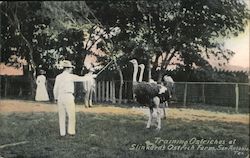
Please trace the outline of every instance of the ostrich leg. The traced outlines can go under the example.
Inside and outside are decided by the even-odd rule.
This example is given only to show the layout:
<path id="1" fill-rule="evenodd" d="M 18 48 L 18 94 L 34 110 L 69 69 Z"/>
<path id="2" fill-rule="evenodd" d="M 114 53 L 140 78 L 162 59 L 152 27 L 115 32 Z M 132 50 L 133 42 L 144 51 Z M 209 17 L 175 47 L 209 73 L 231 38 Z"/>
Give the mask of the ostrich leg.
<path id="1" fill-rule="evenodd" d="M 152 122 L 153 112 L 153 108 L 151 107 L 149 107 L 150 113 L 149 112 L 149 117 L 146 128 L 150 128 Z"/>
<path id="2" fill-rule="evenodd" d="M 163 119 L 166 119 L 166 113 L 168 106 L 168 101 L 166 101 L 162 104 L 164 104 L 163 107 L 164 116 Z M 166 109 L 165 110 L 165 108 L 166 108 Z"/>
<path id="3" fill-rule="evenodd" d="M 93 103 L 92 104 L 93 98 L 93 88 L 91 87 L 89 96 L 88 101 L 89 99 L 89 107 L 92 107 Z"/>
<path id="4" fill-rule="evenodd" d="M 90 95 L 90 91 L 88 90 L 85 95 L 84 99 L 85 107 L 88 108 L 89 106 L 89 101 Z"/>
<path id="5" fill-rule="evenodd" d="M 158 125 L 157 126 L 157 130 L 160 130 L 161 128 L 161 123 L 160 108 L 160 98 L 158 97 L 154 97 L 153 100 L 153 102 L 156 108 L 157 112 L 157 119 Z"/>

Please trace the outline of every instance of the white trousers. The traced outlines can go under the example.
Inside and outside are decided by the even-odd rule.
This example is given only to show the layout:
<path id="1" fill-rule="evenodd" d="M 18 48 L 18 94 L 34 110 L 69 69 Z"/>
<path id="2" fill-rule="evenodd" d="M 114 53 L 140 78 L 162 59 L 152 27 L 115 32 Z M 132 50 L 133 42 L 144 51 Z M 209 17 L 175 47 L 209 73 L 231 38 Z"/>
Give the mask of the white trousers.
<path id="1" fill-rule="evenodd" d="M 75 107 L 74 98 L 73 94 L 69 93 L 64 93 L 66 94 L 61 94 L 58 98 L 58 108 L 59 120 L 60 134 L 61 136 L 65 136 L 66 134 L 66 116 L 68 116 L 68 121 L 67 119 L 68 125 L 68 134 L 73 135 L 76 133 L 75 128 L 76 124 Z"/>

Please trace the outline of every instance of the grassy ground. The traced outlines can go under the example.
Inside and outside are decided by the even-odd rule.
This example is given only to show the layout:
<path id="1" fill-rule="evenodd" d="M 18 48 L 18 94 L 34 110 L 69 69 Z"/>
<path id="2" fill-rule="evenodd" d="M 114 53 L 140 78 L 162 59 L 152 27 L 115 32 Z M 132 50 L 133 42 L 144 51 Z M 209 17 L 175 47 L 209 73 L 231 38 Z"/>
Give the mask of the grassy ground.
<path id="1" fill-rule="evenodd" d="M 235 158 L 246 158 L 248 151 L 240 152 L 242 149 L 227 150 L 215 150 L 198 148 L 199 145 L 203 145 L 203 147 L 218 147 L 215 142 L 216 140 L 221 141 L 222 146 L 229 146 L 231 139 L 234 147 L 243 147 L 249 148 L 249 122 L 239 120 L 234 122 L 232 121 L 229 122 L 222 119 L 213 119 L 214 114 L 221 115 L 226 118 L 234 117 L 234 115 L 225 113 L 215 113 L 203 110 L 177 109 L 173 109 L 169 111 L 168 119 L 163 121 L 162 127 L 162 131 L 157 131 L 153 128 L 146 130 L 145 125 L 147 117 L 144 115 L 133 113 L 118 113 L 122 108 L 110 113 L 107 112 L 101 113 L 98 108 L 91 112 L 88 110 L 78 110 L 77 115 L 77 135 L 73 138 L 59 138 L 58 115 L 56 111 L 50 111 L 16 112 L 0 113 L 0 157 L 39 158 L 93 158 L 128 158 L 126 157 L 135 158 L 161 158 L 165 157 L 172 158 Z M 154 143 L 155 145 L 164 147 L 164 143 L 155 140 L 165 140 L 165 150 L 161 150 L 154 148 L 154 150 L 143 150 L 142 148 L 147 144 Z M 178 145 L 182 146 L 181 140 L 188 141 L 187 147 L 194 145 L 194 149 L 178 149 Z M 204 144 L 193 141 L 203 139 L 210 140 L 210 144 Z M 1 146 L 1 145 L 14 143 L 26 141 L 25 144 L 21 144 L 13 146 Z M 245 118 L 247 115 L 237 115 L 237 117 Z M 180 142 L 166 142 L 169 140 L 176 140 Z M 191 120 L 186 116 L 192 114 Z M 206 113 L 206 119 L 199 119 L 204 117 Z M 98 105 L 104 109 L 105 106 Z"/>

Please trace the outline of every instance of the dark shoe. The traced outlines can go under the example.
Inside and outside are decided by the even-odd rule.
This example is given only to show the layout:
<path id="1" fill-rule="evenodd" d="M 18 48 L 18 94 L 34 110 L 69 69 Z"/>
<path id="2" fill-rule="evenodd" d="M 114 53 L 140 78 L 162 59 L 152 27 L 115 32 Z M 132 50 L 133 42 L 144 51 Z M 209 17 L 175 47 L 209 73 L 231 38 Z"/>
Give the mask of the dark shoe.
<path id="1" fill-rule="evenodd" d="M 67 136 L 65 135 L 61 136 L 60 134 L 58 137 L 57 135 L 57 139 L 63 139 Z"/>
<path id="2" fill-rule="evenodd" d="M 68 138 L 75 138 L 75 135 L 74 134 L 70 134 L 69 133 Z"/>

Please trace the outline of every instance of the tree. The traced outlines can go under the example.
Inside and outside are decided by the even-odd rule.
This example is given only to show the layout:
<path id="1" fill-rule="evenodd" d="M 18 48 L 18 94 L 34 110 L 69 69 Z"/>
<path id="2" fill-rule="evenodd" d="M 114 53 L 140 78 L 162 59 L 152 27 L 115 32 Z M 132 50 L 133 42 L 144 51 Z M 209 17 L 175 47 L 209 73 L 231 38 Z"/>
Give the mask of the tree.
<path id="1" fill-rule="evenodd" d="M 169 1 L 157 0 L 155 1 L 134 1 L 98 2 L 104 4 L 98 9 L 99 13 L 99 17 L 106 19 L 105 24 L 119 27 L 124 37 L 128 37 L 127 41 L 131 41 L 136 42 L 136 49 L 139 47 L 143 48 L 148 59 L 152 60 L 153 70 L 160 69 L 158 79 L 160 81 L 164 69 L 175 60 L 179 60 L 178 66 L 183 66 L 186 70 L 198 67 L 205 67 L 210 65 L 208 59 L 213 56 L 222 61 L 228 61 L 234 53 L 230 50 L 226 50 L 223 46 L 223 41 L 216 40 L 221 37 L 227 37 L 236 36 L 243 31 L 249 17 L 249 11 L 244 1 L 235 0 L 229 1 L 208 1 L 204 0 L 200 1 L 194 0 L 185 0 Z"/>
<path id="2" fill-rule="evenodd" d="M 35 52 L 34 48 L 36 44 L 35 34 L 33 34 L 37 28 L 36 27 L 41 21 L 41 19 L 35 15 L 36 11 L 40 9 L 40 2 L 2 2 L 0 12 L 1 10 L 1 52 L 2 56 L 1 60 L 7 63 L 10 56 L 15 55 L 19 57 L 23 58 L 27 61 L 29 68 L 29 77 L 31 81 L 31 97 L 34 97 L 34 87 L 35 83 L 34 83 L 36 75 L 36 64 L 40 59 L 40 55 Z"/>
<path id="3" fill-rule="evenodd" d="M 47 35 L 51 36 L 51 40 L 55 42 L 57 53 L 62 55 L 66 58 L 76 63 L 76 73 L 81 74 L 82 67 L 84 66 L 84 62 L 87 55 L 91 54 L 92 55 L 96 55 L 92 48 L 95 48 L 96 46 L 107 33 L 101 26 L 98 20 L 84 1 L 77 1 L 71 2 L 42 2 L 42 9 L 40 15 L 52 20 L 51 21 L 48 28 L 44 31 Z M 58 63 L 60 59 L 56 59 Z"/>
<path id="4" fill-rule="evenodd" d="M 85 59 L 88 54 L 97 55 L 91 49 L 97 47 L 102 47 L 102 51 L 105 46 L 105 51 L 102 52 L 106 54 L 107 59 L 100 57 L 97 59 L 101 59 L 101 64 L 108 63 L 105 61 L 113 60 L 117 68 L 121 78 L 121 82 L 123 82 L 122 79 L 121 69 L 114 59 L 113 56 L 115 50 L 113 43 L 110 39 L 116 32 L 115 27 L 109 26 L 104 26 L 102 19 L 100 20 L 96 17 L 95 13 L 100 11 L 96 8 L 91 8 L 83 1 L 76 1 L 72 2 L 43 2 L 42 6 L 41 15 L 52 20 L 47 30 L 47 34 L 52 37 L 52 40 L 56 41 L 57 45 L 57 53 L 62 55 L 66 58 L 76 63 L 76 67 L 78 75 L 80 73 L 84 64 Z M 70 32 L 76 35 L 69 35 Z M 62 50 L 69 50 L 68 53 Z M 57 59 L 58 62 L 61 59 Z M 66 36 L 66 41 L 64 40 Z"/>

